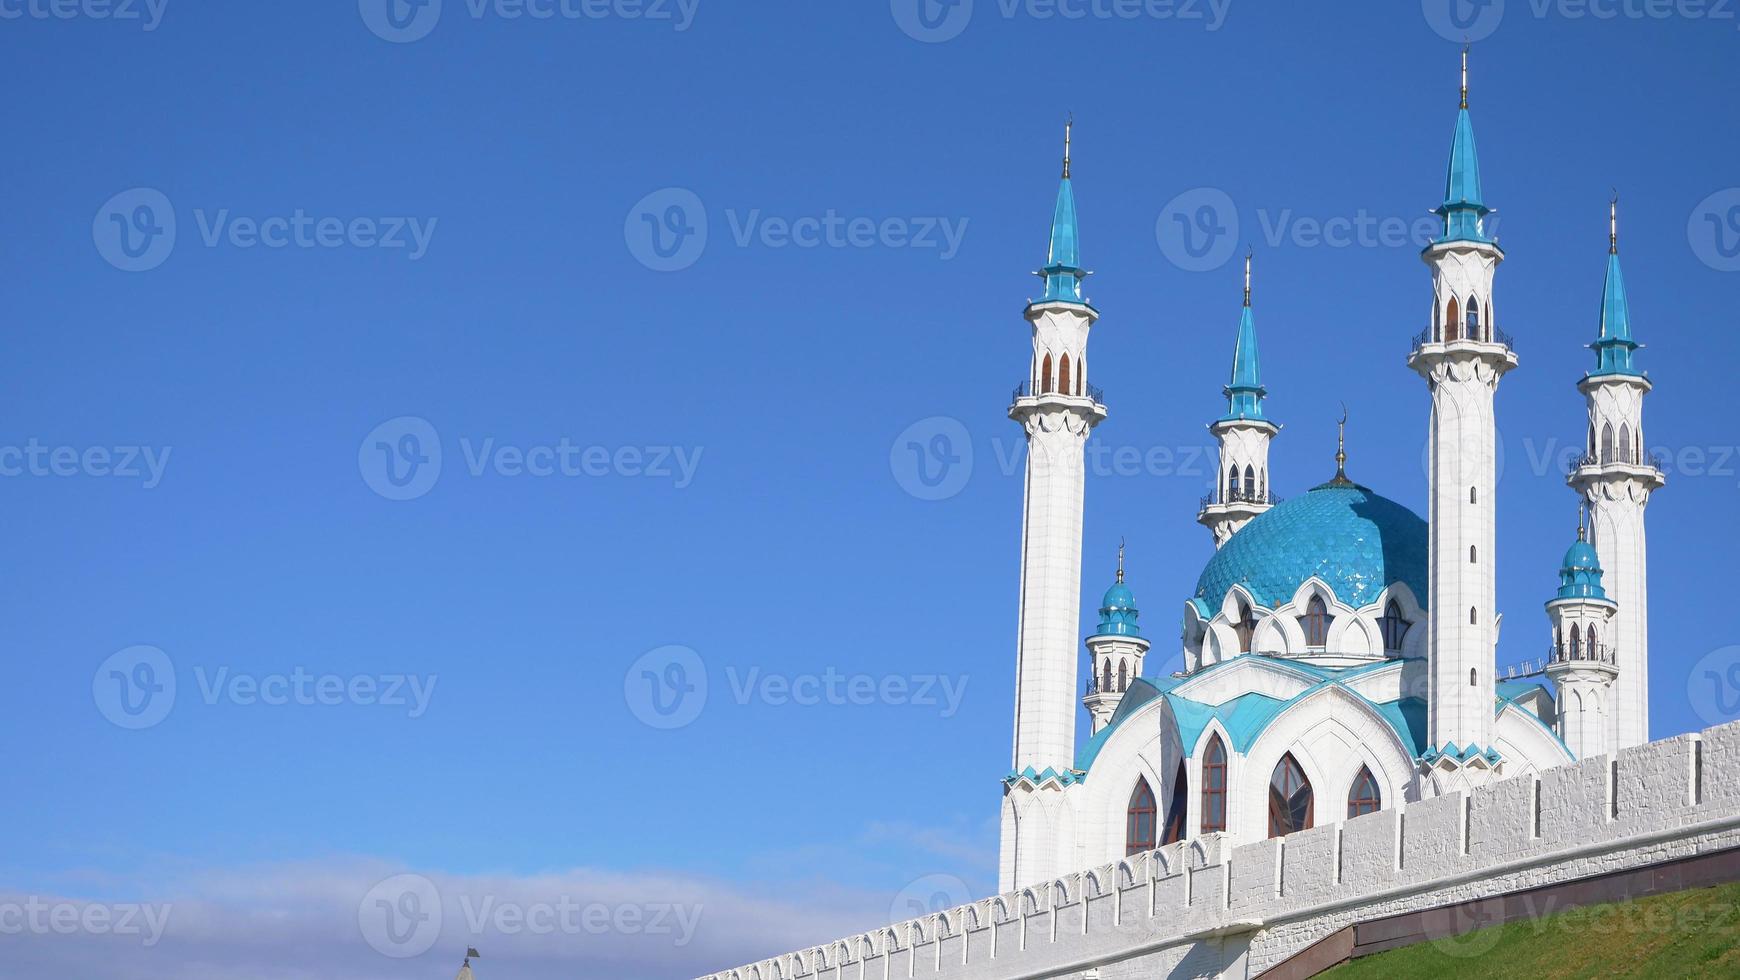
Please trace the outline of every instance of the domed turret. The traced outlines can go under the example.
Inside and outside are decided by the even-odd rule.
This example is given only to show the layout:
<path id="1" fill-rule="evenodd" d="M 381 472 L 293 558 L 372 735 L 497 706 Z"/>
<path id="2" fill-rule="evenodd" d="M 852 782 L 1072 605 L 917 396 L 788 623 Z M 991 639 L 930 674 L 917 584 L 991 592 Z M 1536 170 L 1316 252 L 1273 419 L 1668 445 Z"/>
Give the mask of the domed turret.
<path id="1" fill-rule="evenodd" d="M 1558 733 L 1573 753 L 1582 758 L 1606 753 L 1613 746 L 1610 737 L 1613 687 L 1619 673 L 1612 637 L 1619 606 L 1608 598 L 1602 583 L 1603 573 L 1597 549 L 1588 540 L 1580 506 L 1578 538 L 1566 554 L 1559 573 L 1560 585 L 1555 598 L 1547 603 L 1547 611 L 1554 630 L 1546 673 L 1559 687 Z"/>
<path id="2" fill-rule="evenodd" d="M 1132 592 L 1124 581 L 1124 546 L 1120 542 L 1118 568 L 1115 582 L 1106 592 L 1101 604 L 1099 627 L 1086 639 L 1090 660 L 1089 676 L 1082 702 L 1090 714 L 1090 734 L 1097 733 L 1109 722 L 1129 685 L 1141 675 L 1142 660 L 1150 645 L 1140 634 L 1138 623 L 1139 612 Z"/>

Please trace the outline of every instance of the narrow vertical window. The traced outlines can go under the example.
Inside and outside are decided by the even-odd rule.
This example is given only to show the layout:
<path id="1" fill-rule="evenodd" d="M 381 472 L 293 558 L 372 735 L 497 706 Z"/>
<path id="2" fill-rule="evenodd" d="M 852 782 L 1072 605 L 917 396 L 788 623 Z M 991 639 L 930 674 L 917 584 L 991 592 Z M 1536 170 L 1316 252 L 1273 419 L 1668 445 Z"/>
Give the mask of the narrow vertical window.
<path id="1" fill-rule="evenodd" d="M 1580 631 L 1573 626 L 1571 633 L 1570 659 L 1575 660 L 1582 660 L 1582 639 Z"/>
<path id="2" fill-rule="evenodd" d="M 1598 661 L 1603 659 L 1597 633 L 1593 624 L 1590 624 L 1587 628 L 1587 647 L 1589 659 Z"/>
<path id="3" fill-rule="evenodd" d="M 1225 502 L 1230 503 L 1237 500 L 1239 492 L 1239 475 L 1236 465 L 1228 470 L 1227 481 L 1227 492 Z"/>
<path id="4" fill-rule="evenodd" d="M 1244 492 L 1245 496 L 1248 500 L 1252 500 L 1256 499 L 1256 478 L 1254 468 L 1247 464 L 1244 474 Z"/>
<path id="5" fill-rule="evenodd" d="M 1078 397 L 1085 394 L 1085 361 L 1078 359 L 1076 368 L 1075 393 Z"/>
<path id="6" fill-rule="evenodd" d="M 1399 604 L 1392 599 L 1386 606 L 1384 615 L 1379 622 L 1386 652 L 1399 652 L 1408 629 L 1411 624 L 1403 618 Z"/>
<path id="7" fill-rule="evenodd" d="M 1603 426 L 1600 456 L 1600 463 L 1610 463 L 1614 461 L 1614 431 L 1610 422 Z"/>
<path id="8" fill-rule="evenodd" d="M 1380 792 L 1376 781 L 1369 768 L 1362 766 L 1361 771 L 1355 779 L 1349 794 L 1347 812 L 1349 818 L 1378 811 L 1382 808 Z"/>
<path id="9" fill-rule="evenodd" d="M 1479 341 L 1483 339 L 1483 335 L 1479 305 L 1477 299 L 1471 296 L 1468 302 L 1466 317 L 1467 323 L 1466 337 L 1472 341 Z"/>
<path id="10" fill-rule="evenodd" d="M 1634 463 L 1631 434 L 1628 424 L 1622 424 L 1619 431 L 1619 460 L 1628 463 Z"/>
<path id="11" fill-rule="evenodd" d="M 1244 653 L 1252 652 L 1254 632 L 1257 624 L 1251 607 L 1241 602 L 1239 608 L 1239 620 L 1234 625 L 1234 629 L 1239 645 L 1239 652 Z"/>
<path id="12" fill-rule="evenodd" d="M 1446 322 L 1446 332 L 1444 342 L 1453 342 L 1459 339 L 1460 310 L 1457 299 L 1453 296 L 1449 301 Z"/>
<path id="13" fill-rule="evenodd" d="M 1127 684 L 1128 680 L 1127 673 L 1127 662 L 1120 661 L 1118 668 L 1118 686 L 1117 690 L 1121 693 L 1127 691 Z"/>
<path id="14" fill-rule="evenodd" d="M 1477 674 L 1477 668 L 1470 668 L 1470 687 L 1478 687 Z"/>
<path id="15" fill-rule="evenodd" d="M 1161 844 L 1169 844 L 1183 840 L 1186 830 L 1188 787 L 1186 770 L 1182 759 L 1178 767 L 1164 825 Z"/>
<path id="16" fill-rule="evenodd" d="M 1478 492 L 1477 487 L 1471 487 L 1469 496 L 1471 505 L 1478 503 Z"/>
<path id="17" fill-rule="evenodd" d="M 1041 374 L 1039 394 L 1049 393 L 1052 389 L 1052 362 L 1051 357 L 1048 352 L 1044 357 Z"/>
<path id="18" fill-rule="evenodd" d="M 1332 619 L 1328 614 L 1326 603 L 1321 596 L 1314 595 L 1308 603 L 1306 615 L 1300 618 L 1300 624 L 1305 634 L 1307 647 L 1324 647 L 1327 642 L 1327 635 Z"/>
<path id="19" fill-rule="evenodd" d="M 1101 686 L 1101 693 L 1111 693 L 1114 689 L 1112 685 L 1112 667 L 1110 659 L 1105 661 L 1103 671 L 1103 680 Z"/>
<path id="20" fill-rule="evenodd" d="M 1478 616 L 1476 608 L 1471 608 L 1469 620 L 1470 625 L 1478 625 Z"/>
<path id="21" fill-rule="evenodd" d="M 1313 792 L 1310 783 L 1292 755 L 1288 753 L 1281 758 L 1272 775 L 1269 797 L 1269 838 L 1277 837 L 1312 828 L 1313 822 Z"/>
<path id="22" fill-rule="evenodd" d="M 1213 735 L 1205 751 L 1202 766 L 1202 815 L 1201 824 L 1203 833 L 1222 832 L 1227 828 L 1227 758 L 1223 743 L 1218 735 Z"/>
<path id="23" fill-rule="evenodd" d="M 1470 546 L 1470 564 L 1478 564 L 1477 551 L 1477 546 Z"/>
<path id="24" fill-rule="evenodd" d="M 1126 855 L 1133 855 L 1154 849 L 1156 845 L 1156 819 L 1157 809 L 1155 797 L 1145 778 L 1139 778 L 1130 798 L 1127 810 Z"/>
<path id="25" fill-rule="evenodd" d="M 1064 394 L 1070 394 L 1070 387 L 1071 375 L 1069 354 L 1065 353 L 1060 357 L 1058 376 L 1058 392 Z"/>

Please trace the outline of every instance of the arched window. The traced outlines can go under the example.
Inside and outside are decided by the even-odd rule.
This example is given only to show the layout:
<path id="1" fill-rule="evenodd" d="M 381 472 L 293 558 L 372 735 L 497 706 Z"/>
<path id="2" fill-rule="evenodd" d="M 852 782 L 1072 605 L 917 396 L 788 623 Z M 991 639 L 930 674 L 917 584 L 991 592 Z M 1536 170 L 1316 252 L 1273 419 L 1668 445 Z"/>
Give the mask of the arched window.
<path id="1" fill-rule="evenodd" d="M 1225 748 L 1217 733 L 1211 737 L 1204 754 L 1202 765 L 1202 813 L 1201 824 L 1203 833 L 1222 832 L 1227 828 L 1227 760 Z"/>
<path id="2" fill-rule="evenodd" d="M 1477 487 L 1470 487 L 1470 504 L 1477 504 L 1478 502 Z"/>
<path id="3" fill-rule="evenodd" d="M 1631 433 L 1628 425 L 1622 424 L 1619 431 L 1619 459 L 1623 462 L 1629 463 L 1634 462 L 1632 451 L 1632 444 Z"/>
<path id="4" fill-rule="evenodd" d="M 1466 335 L 1468 340 L 1477 341 L 1484 339 L 1480 317 L 1480 308 L 1476 298 L 1471 296 L 1468 302 L 1466 316 L 1467 324 Z"/>
<path id="5" fill-rule="evenodd" d="M 1071 382 L 1070 357 L 1065 353 L 1060 357 L 1058 377 L 1058 391 L 1063 394 L 1070 394 Z"/>
<path id="6" fill-rule="evenodd" d="M 1227 494 L 1224 502 L 1230 503 L 1234 501 L 1238 498 L 1239 490 L 1239 475 L 1236 466 L 1228 469 L 1227 482 Z"/>
<path id="7" fill-rule="evenodd" d="M 1403 619 L 1401 607 L 1392 599 L 1386 606 L 1384 616 L 1379 620 L 1380 630 L 1382 634 L 1386 651 L 1399 652 L 1410 623 Z"/>
<path id="8" fill-rule="evenodd" d="M 1080 396 L 1085 394 L 1085 360 L 1078 360 L 1076 367 L 1075 390 L 1075 395 Z"/>
<path id="9" fill-rule="evenodd" d="M 1118 686 L 1117 690 L 1121 693 L 1127 691 L 1127 662 L 1121 660 L 1118 667 Z"/>
<path id="10" fill-rule="evenodd" d="M 1598 452 L 1598 444 L 1596 428 L 1592 421 L 1589 430 L 1589 435 L 1588 454 L 1593 455 Z"/>
<path id="11" fill-rule="evenodd" d="M 1256 478 L 1254 468 L 1248 464 L 1244 473 L 1244 493 L 1248 499 L 1256 499 Z"/>
<path id="12" fill-rule="evenodd" d="M 1288 753 L 1281 758 L 1272 775 L 1269 797 L 1269 837 L 1277 837 L 1308 829 L 1313 826 L 1313 793 L 1309 782 L 1292 755 Z"/>
<path id="13" fill-rule="evenodd" d="M 1376 812 L 1382 808 L 1380 792 L 1376 781 L 1368 767 L 1363 767 L 1355 779 L 1349 793 L 1347 813 L 1349 818 L 1355 817 L 1368 813 Z"/>
<path id="14" fill-rule="evenodd" d="M 1164 825 L 1161 842 L 1162 845 L 1180 841 L 1185 837 L 1188 788 L 1186 771 L 1182 760 L 1180 760 Z"/>
<path id="15" fill-rule="evenodd" d="M 1614 432 L 1612 427 L 1609 423 L 1603 426 L 1600 456 L 1601 463 L 1609 463 L 1614 461 Z"/>
<path id="16" fill-rule="evenodd" d="M 1470 686 L 1473 687 L 1478 686 L 1477 675 L 1477 668 L 1470 668 Z"/>
<path id="17" fill-rule="evenodd" d="M 1469 621 L 1471 625 L 1478 625 L 1478 616 L 1476 608 L 1471 607 Z"/>
<path id="18" fill-rule="evenodd" d="M 1327 642 L 1327 635 L 1332 619 L 1328 614 L 1326 605 L 1321 596 L 1313 595 L 1308 604 L 1306 615 L 1300 618 L 1300 624 L 1305 634 L 1307 647 L 1324 647 Z"/>
<path id="19" fill-rule="evenodd" d="M 1155 797 L 1145 778 L 1139 777 L 1129 801 L 1127 812 L 1126 855 L 1131 855 L 1154 849 L 1156 845 L 1156 819 L 1157 809 Z"/>
<path id="20" fill-rule="evenodd" d="M 1234 624 L 1234 630 L 1239 643 L 1239 653 L 1251 653 L 1256 622 L 1253 611 L 1250 606 L 1241 602 L 1239 608 L 1239 621 Z"/>
<path id="21" fill-rule="evenodd" d="M 1460 314 L 1458 301 L 1454 296 L 1449 301 L 1447 314 L 1444 341 L 1449 342 L 1456 341 L 1459 337 Z"/>
<path id="22" fill-rule="evenodd" d="M 1597 634 L 1593 623 L 1587 626 L 1587 642 L 1588 658 L 1592 660 L 1602 660 L 1602 655 Z"/>
<path id="23" fill-rule="evenodd" d="M 1109 659 L 1104 662 L 1103 677 L 1101 688 L 1101 693 L 1111 693 L 1114 689 L 1112 685 L 1112 666 Z"/>
<path id="24" fill-rule="evenodd" d="M 1571 633 L 1570 659 L 1575 660 L 1582 660 L 1582 640 L 1581 633 L 1573 626 Z"/>
<path id="25" fill-rule="evenodd" d="M 1049 393 L 1052 389 L 1052 359 L 1048 352 L 1044 357 L 1041 374 L 1039 394 Z"/>

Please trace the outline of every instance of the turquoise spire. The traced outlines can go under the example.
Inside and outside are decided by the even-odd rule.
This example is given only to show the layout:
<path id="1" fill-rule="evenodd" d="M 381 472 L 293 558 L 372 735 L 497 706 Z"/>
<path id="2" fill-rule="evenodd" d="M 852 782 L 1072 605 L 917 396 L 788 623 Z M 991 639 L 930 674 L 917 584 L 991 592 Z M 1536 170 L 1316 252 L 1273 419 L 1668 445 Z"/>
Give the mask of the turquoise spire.
<path id="1" fill-rule="evenodd" d="M 1617 248 L 1617 195 L 1610 204 L 1610 248 L 1603 297 L 1599 338 L 1592 346 L 1597 353 L 1598 365 L 1595 374 L 1637 374 L 1632 362 L 1632 354 L 1640 345 L 1634 341 L 1629 320 L 1629 306 Z"/>
<path id="2" fill-rule="evenodd" d="M 1054 214 L 1047 264 L 1038 274 L 1046 283 L 1042 302 L 1084 303 L 1081 282 L 1090 274 L 1081 267 L 1079 251 L 1079 231 L 1076 207 L 1071 180 L 1071 144 L 1073 123 L 1073 119 L 1066 126 L 1066 141 L 1062 177 Z"/>
<path id="3" fill-rule="evenodd" d="M 1461 104 L 1447 172 L 1444 204 L 1432 211 L 1445 220 L 1445 232 L 1437 242 L 1460 241 L 1493 242 L 1483 231 L 1483 218 L 1493 210 L 1484 205 L 1475 137 L 1468 108 L 1467 60 L 1469 52 L 1463 51 Z"/>
<path id="4" fill-rule="evenodd" d="M 1582 511 L 1580 506 L 1579 517 L 1578 539 L 1566 553 L 1560 572 L 1561 585 L 1557 593 L 1558 599 L 1587 599 L 1608 600 L 1603 585 L 1603 573 L 1596 550 L 1587 540 Z"/>
<path id="5" fill-rule="evenodd" d="M 1267 391 L 1260 383 L 1259 351 L 1251 305 L 1251 257 L 1248 252 L 1245 264 L 1244 304 L 1239 325 L 1231 377 L 1224 393 L 1228 399 L 1228 413 L 1221 421 L 1245 419 L 1264 420 L 1263 403 Z"/>
<path id="6" fill-rule="evenodd" d="M 1137 622 L 1139 614 L 1131 591 L 1124 582 L 1124 545 L 1120 541 L 1118 568 L 1115 584 L 1105 593 L 1100 610 L 1100 623 L 1094 634 L 1098 636 L 1125 636 L 1140 637 L 1140 631 Z"/>

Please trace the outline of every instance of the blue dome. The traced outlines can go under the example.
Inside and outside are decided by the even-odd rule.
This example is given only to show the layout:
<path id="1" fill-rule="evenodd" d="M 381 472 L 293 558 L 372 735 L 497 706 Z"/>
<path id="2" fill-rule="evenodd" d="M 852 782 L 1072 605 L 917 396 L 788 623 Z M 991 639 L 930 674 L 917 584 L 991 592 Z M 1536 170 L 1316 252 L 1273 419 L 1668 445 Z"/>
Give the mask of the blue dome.
<path id="1" fill-rule="evenodd" d="M 1132 591 L 1121 580 L 1106 591 L 1100 609 L 1101 620 L 1095 635 L 1117 635 L 1140 636 L 1140 631 L 1137 622 L 1139 616 Z"/>
<path id="2" fill-rule="evenodd" d="M 1314 576 L 1323 579 L 1341 602 L 1356 607 L 1372 604 L 1385 587 L 1401 581 L 1423 607 L 1427 601 L 1429 527 L 1425 521 L 1405 507 L 1355 484 L 1326 484 L 1276 506 L 1249 522 L 1214 555 L 1199 578 L 1196 597 L 1217 606 L 1235 585 L 1243 585 L 1260 605 L 1272 608 L 1289 602 L 1303 583 Z"/>
<path id="3" fill-rule="evenodd" d="M 1558 598 L 1582 598 L 1607 599 L 1603 584 L 1604 575 L 1595 547 L 1581 537 L 1567 552 L 1560 572 L 1561 586 L 1557 594 Z"/>

